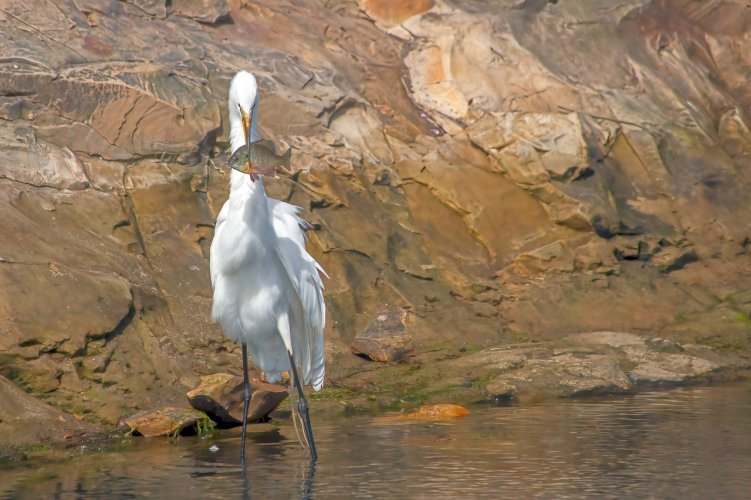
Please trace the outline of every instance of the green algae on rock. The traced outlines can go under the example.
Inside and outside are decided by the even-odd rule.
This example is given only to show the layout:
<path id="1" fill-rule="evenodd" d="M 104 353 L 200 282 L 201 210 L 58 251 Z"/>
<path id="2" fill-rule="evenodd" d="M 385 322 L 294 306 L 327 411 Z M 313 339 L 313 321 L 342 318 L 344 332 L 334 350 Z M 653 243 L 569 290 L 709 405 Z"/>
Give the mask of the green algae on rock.
<path id="1" fill-rule="evenodd" d="M 742 364 L 749 352 L 751 179 L 747 84 L 750 12 L 737 2 L 625 1 L 604 13 L 599 2 L 382 2 L 298 4 L 284 0 L 253 2 L 27 2 L 7 0 L 0 14 L 6 36 L 0 42 L 0 214 L 0 374 L 51 406 L 95 424 L 112 425 L 129 412 L 180 404 L 203 375 L 238 366 L 239 348 L 225 341 L 210 320 L 211 297 L 207 257 L 217 213 L 227 195 L 226 88 L 234 71 L 247 68 L 260 76 L 262 136 L 291 149 L 291 172 L 267 181 L 269 193 L 302 207 L 317 230 L 309 232 L 311 251 L 328 273 L 327 374 L 344 395 L 367 394 L 391 408 L 439 398 L 508 397 L 546 389 L 556 395 L 628 389 L 658 383 L 657 367 L 674 374 L 672 384 L 713 377 Z M 368 362 L 350 353 L 354 338 L 387 310 L 405 310 L 412 356 L 405 366 Z M 685 352 L 653 352 L 653 347 L 574 346 L 568 353 L 548 349 L 571 334 L 595 331 L 629 332 L 682 344 Z M 497 348 L 520 342 L 534 342 L 507 359 L 501 356 L 459 368 L 449 364 L 472 354 L 458 350 L 463 345 Z M 707 359 L 704 375 L 681 370 L 683 356 Z M 446 377 L 437 377 L 432 362 L 446 368 Z M 691 344 L 717 347 L 710 355 Z"/>
<path id="2" fill-rule="evenodd" d="M 201 435 L 213 430 L 214 424 L 205 413 L 192 409 L 167 407 L 156 411 L 142 412 L 127 419 L 125 423 L 133 434 L 140 435 L 147 437 L 164 436 L 174 437 L 185 432 Z"/>

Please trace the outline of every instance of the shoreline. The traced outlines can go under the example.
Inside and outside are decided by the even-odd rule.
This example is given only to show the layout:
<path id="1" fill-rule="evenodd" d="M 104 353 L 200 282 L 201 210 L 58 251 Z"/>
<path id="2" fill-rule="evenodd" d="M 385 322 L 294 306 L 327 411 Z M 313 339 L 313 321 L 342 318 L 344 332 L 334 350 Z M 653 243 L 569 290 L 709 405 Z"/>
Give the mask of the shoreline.
<path id="1" fill-rule="evenodd" d="M 424 404 L 450 403 L 474 407 L 489 405 L 526 405 L 559 398 L 585 399 L 593 397 L 626 396 L 650 391 L 730 383 L 751 378 L 751 354 L 744 350 L 732 352 L 694 344 L 681 344 L 665 339 L 615 332 L 589 332 L 546 342 L 534 342 L 474 349 L 458 348 L 419 353 L 405 362 L 391 363 L 364 362 L 346 373 L 331 378 L 319 393 L 308 392 L 313 418 L 337 418 L 362 415 L 385 415 L 413 410 Z M 24 438 L 0 444 L 0 463 L 5 465 L 37 460 L 52 460 L 109 447 L 126 433 L 97 423 L 82 422 L 18 389 L 19 407 L 39 406 L 33 415 L 39 415 L 42 409 L 50 412 L 43 424 L 48 432 L 35 440 L 22 431 L 34 428 L 21 422 L 13 432 L 4 432 L 5 436 Z M 288 414 L 289 402 L 286 398 L 272 414 L 272 418 Z M 10 425 L 6 418 L 1 424 Z"/>

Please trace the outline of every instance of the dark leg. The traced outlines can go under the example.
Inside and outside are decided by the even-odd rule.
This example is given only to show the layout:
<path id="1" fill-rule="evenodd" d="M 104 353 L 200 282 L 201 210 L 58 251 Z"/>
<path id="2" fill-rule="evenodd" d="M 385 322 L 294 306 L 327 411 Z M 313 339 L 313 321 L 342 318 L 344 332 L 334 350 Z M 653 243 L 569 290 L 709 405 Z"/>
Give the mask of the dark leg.
<path id="1" fill-rule="evenodd" d="M 251 394 L 249 380 L 247 354 L 247 349 L 246 342 L 242 341 L 242 358 L 243 368 L 244 390 L 242 429 L 241 450 L 241 464 L 245 465 L 245 454 L 246 438 L 247 420 L 250 398 Z"/>
<path id="2" fill-rule="evenodd" d="M 310 452 L 311 460 L 314 463 L 317 459 L 317 453 L 313 437 L 309 414 L 308 411 L 308 403 L 305 397 L 298 375 L 295 362 L 291 352 L 288 352 L 291 365 L 291 373 L 299 396 L 298 401 L 298 411 L 303 421 L 303 428 L 304 432 Z"/>

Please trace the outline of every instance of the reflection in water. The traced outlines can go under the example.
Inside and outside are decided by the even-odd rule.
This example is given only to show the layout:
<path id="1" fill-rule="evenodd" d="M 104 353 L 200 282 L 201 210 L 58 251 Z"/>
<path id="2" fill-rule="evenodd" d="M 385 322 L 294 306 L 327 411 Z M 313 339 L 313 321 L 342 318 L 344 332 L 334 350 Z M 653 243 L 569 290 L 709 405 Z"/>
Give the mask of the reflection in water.
<path id="1" fill-rule="evenodd" d="M 551 401 L 532 406 L 479 407 L 469 417 L 453 422 L 381 422 L 365 417 L 315 420 L 319 458 L 317 466 L 311 464 L 289 425 L 250 426 L 247 468 L 239 466 L 239 432 L 225 431 L 211 439 L 183 438 L 177 440 L 129 438 L 117 452 L 89 453 L 64 463 L 34 464 L 0 472 L 0 498 L 88 497 L 233 498 L 309 498 L 394 497 L 398 498 L 463 497 L 483 498 L 514 497 L 579 497 L 742 498 L 751 490 L 751 446 L 751 381 L 723 386 L 690 388 L 625 397 Z"/>
<path id="2" fill-rule="evenodd" d="M 304 484 L 302 499 L 308 500 L 313 498 L 314 484 L 315 480 L 316 462 L 310 460 L 309 462 L 307 474 L 304 478 L 303 484 Z"/>

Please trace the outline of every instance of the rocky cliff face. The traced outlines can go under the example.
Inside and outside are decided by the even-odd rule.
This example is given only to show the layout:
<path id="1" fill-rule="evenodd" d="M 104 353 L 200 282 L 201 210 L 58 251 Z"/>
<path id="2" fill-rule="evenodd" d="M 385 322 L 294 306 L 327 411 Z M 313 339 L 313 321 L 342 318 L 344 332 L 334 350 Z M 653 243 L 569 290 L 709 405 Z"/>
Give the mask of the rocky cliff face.
<path id="1" fill-rule="evenodd" d="M 301 206 L 318 229 L 310 237 L 310 250 L 327 270 L 327 353 L 329 380 L 340 386 L 366 362 L 351 355 L 348 344 L 382 312 L 406 309 L 406 332 L 417 354 L 533 340 L 551 340 L 571 333 L 605 329 L 653 333 L 723 346 L 748 348 L 751 151 L 749 61 L 751 12 L 742 1 L 626 0 L 621 2 L 513 0 L 490 2 L 411 1 L 307 2 L 224 0 L 0 1 L 0 374 L 67 412 L 106 422 L 153 405 L 179 402 L 200 375 L 239 367 L 238 351 L 210 321 L 211 291 L 207 261 L 214 219 L 228 193 L 226 99 L 229 79 L 239 68 L 255 72 L 261 85 L 260 126 L 263 135 L 293 149 L 293 173 L 266 182 L 270 194 Z"/>

